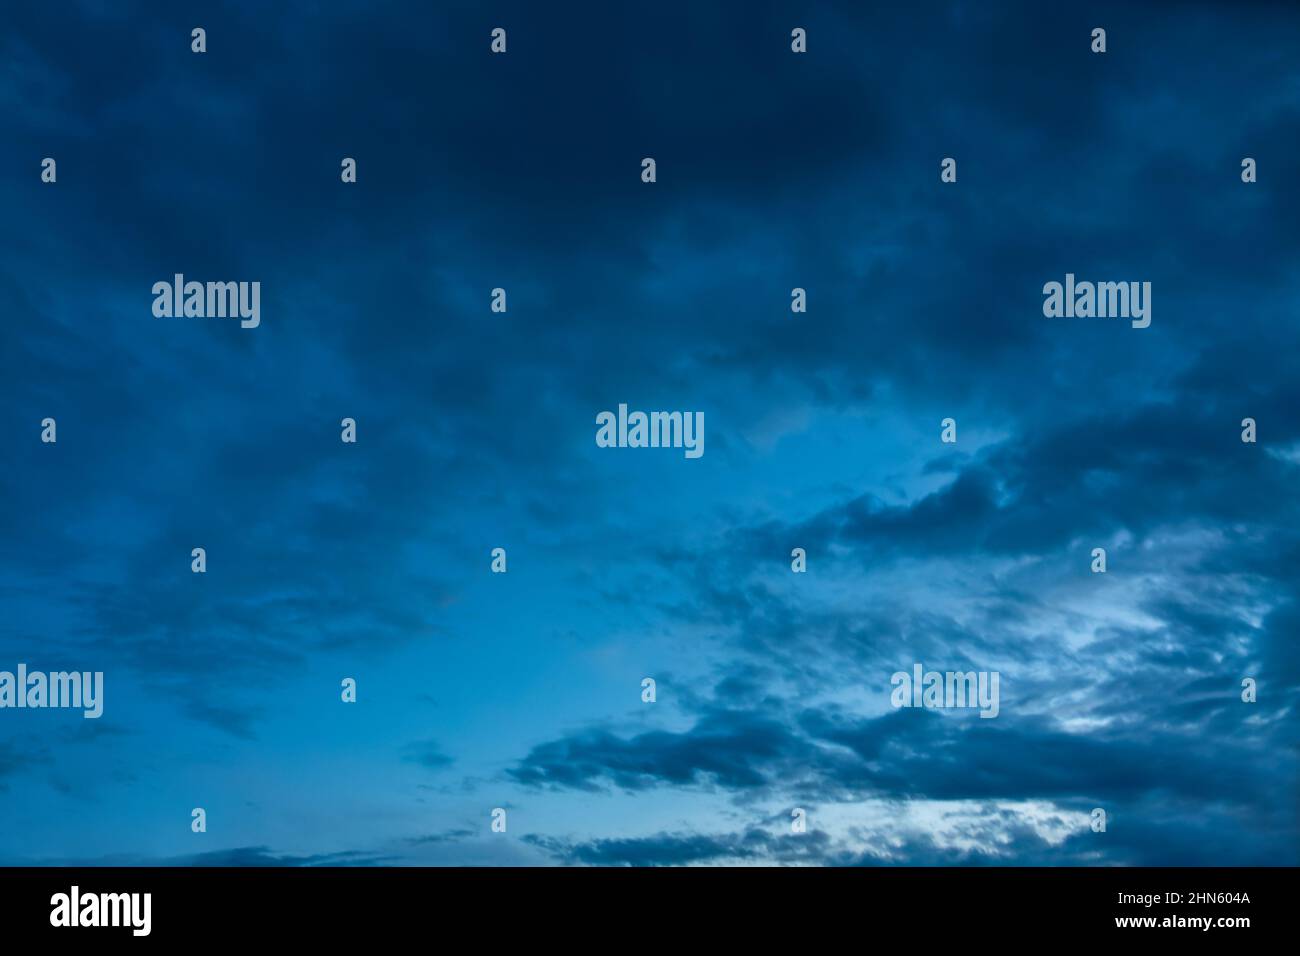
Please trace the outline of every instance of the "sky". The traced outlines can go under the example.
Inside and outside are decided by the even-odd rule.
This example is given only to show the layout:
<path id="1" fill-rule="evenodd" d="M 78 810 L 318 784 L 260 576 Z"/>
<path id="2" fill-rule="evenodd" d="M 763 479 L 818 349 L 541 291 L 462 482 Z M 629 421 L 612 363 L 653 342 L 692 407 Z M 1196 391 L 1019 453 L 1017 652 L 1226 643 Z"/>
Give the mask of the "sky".
<path id="1" fill-rule="evenodd" d="M 0 864 L 266 865 L 1300 865 L 1300 329 L 1299 8 L 1270 3 L 483 2 L 81 3 L 8 9 L 0 52 L 0 669 L 103 671 L 105 712 L 0 709 Z M 178 273 L 202 281 L 260 281 L 260 323 L 154 315 L 152 286 Z M 914 667 L 1000 674 L 1000 711 L 893 707 L 891 674 Z M 1151 283 L 1151 322 L 1043 315 L 1043 286 L 1066 278 Z M 703 412 L 706 450 L 597 447 L 596 415 L 629 409 Z M 57 182 L 41 182 L 42 158 L 57 159 Z"/>

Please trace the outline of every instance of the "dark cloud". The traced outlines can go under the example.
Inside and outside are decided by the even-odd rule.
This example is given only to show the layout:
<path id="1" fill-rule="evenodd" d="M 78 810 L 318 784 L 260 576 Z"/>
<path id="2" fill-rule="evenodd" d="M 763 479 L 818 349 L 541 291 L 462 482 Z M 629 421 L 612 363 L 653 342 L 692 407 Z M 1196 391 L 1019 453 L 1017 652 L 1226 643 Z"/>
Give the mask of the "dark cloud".
<path id="1" fill-rule="evenodd" d="M 429 770 L 441 770 L 451 765 L 455 761 L 440 750 L 436 741 L 421 741 L 407 745 L 404 749 L 404 760 L 417 764 Z"/>
<path id="2" fill-rule="evenodd" d="M 366 701 L 437 699 L 440 741 L 408 743 L 418 730 L 365 726 L 393 773 L 443 769 L 492 735 L 493 765 L 461 790 L 508 784 L 535 796 L 624 797 L 624 836 L 538 835 L 532 844 L 563 863 L 1294 861 L 1300 625 L 1295 280 L 1300 201 L 1287 170 L 1295 127 L 1296 12 L 1284 4 L 1187 4 L 1175 17 L 1123 3 L 873 6 L 842 0 L 803 9 L 738 2 L 602 10 L 506 1 L 492 15 L 511 30 L 508 57 L 487 54 L 487 22 L 476 5 L 341 0 L 309 11 L 253 5 L 45 4 L 11 10 L 0 46 L 0 128 L 10 160 L 0 173 L 0 309 L 0 431 L 10 438 L 0 480 L 0 652 L 11 661 L 46 653 L 107 670 L 115 735 L 74 741 L 124 810 L 137 804 L 131 757 L 153 783 L 188 778 L 165 714 L 214 730 L 234 765 L 301 748 L 303 719 L 285 689 L 394 661 L 430 680 L 420 692 L 378 676 Z M 961 850 L 929 833 L 775 839 L 746 826 L 634 836 L 638 802 L 669 792 L 750 807 L 805 792 L 833 801 L 1046 800 L 1063 813 L 1113 803 L 1113 829 L 1052 845 L 1020 817 L 990 810 Z M 592 414 L 622 401 L 707 410 L 708 454 L 690 472 L 591 449 Z M 1003 714 L 991 722 L 882 711 L 890 672 L 915 662 L 1004 673 Z M 150 316 L 150 284 L 175 273 L 263 282 L 263 325 L 256 332 Z M 1042 317 L 1041 284 L 1064 276 L 1153 281 L 1153 326 Z M 2 806 L 34 816 L 33 779 L 77 794 L 71 756 L 24 738 L 0 744 Z M 660 710 L 636 725 L 610 715 L 600 680 L 634 681 L 660 675 Z M 213 857 L 295 866 L 329 858 L 252 846 Z M 485 598 L 483 555 L 508 541 L 512 573 Z M 321 759 L 351 759 L 348 733 L 322 724 Z M 788 53 L 792 16 L 809 30 L 809 55 Z M 786 555 L 808 547 L 810 574 L 792 584 Z M 35 161 L 58 157 L 58 186 L 37 183 Z M 1110 52 L 1087 52 L 1093 23 L 1108 25 Z M 341 157 L 359 159 L 357 187 L 339 188 Z M 1087 574 L 1088 553 L 1109 547 L 1108 575 Z M 359 420 L 360 445 L 337 441 L 343 415 Z M 59 419 L 58 445 L 35 441 L 45 415 Z M 407 784 L 361 779 L 374 802 Z M 942 157 L 959 159 L 959 184 L 938 183 Z M 936 441 L 946 415 L 959 421 L 955 449 Z M 188 52 L 195 23 L 209 30 L 209 54 Z M 1239 182 L 1243 155 L 1259 158 L 1260 182 Z M 509 313 L 486 310 L 495 286 L 509 288 Z M 207 575 L 188 572 L 193 546 L 208 548 Z M 808 289 L 809 312 L 789 313 L 791 287 Z M 1244 416 L 1258 419 L 1260 444 L 1239 442 Z M 637 178 L 645 155 L 660 162 L 653 188 Z M 1258 704 L 1239 701 L 1244 676 L 1259 680 Z"/>
<path id="3" fill-rule="evenodd" d="M 792 762 L 797 756 L 797 741 L 785 724 L 753 713 L 719 712 L 702 717 L 688 732 L 651 731 L 628 739 L 597 729 L 546 743 L 533 749 L 509 774 L 515 780 L 526 785 L 591 789 L 605 782 L 632 791 L 659 784 L 686 785 L 718 785 L 731 789 L 757 788 L 768 783 L 772 765 Z"/>
<path id="4" fill-rule="evenodd" d="M 136 855 L 115 855 L 92 858 L 83 857 L 30 862 L 26 865 L 61 866 L 138 866 L 253 867 L 373 866 L 391 864 L 396 858 L 380 854 L 351 850 L 317 854 L 299 855 L 278 852 L 266 846 L 245 846 L 170 857 L 144 857 Z"/>
<path id="5" fill-rule="evenodd" d="M 434 845 L 454 843 L 476 836 L 475 831 L 463 828 L 450 830 L 444 833 L 432 834 L 407 838 L 407 842 L 414 845 Z"/>
<path id="6" fill-rule="evenodd" d="M 662 833 L 646 837 L 572 842 L 557 838 L 529 837 L 525 839 L 565 863 L 588 865 L 666 866 L 714 863 L 733 864 L 754 861 L 766 863 L 822 863 L 831 840 L 824 832 L 811 831 L 804 834 L 779 837 L 753 827 L 744 832 L 714 835 Z"/>

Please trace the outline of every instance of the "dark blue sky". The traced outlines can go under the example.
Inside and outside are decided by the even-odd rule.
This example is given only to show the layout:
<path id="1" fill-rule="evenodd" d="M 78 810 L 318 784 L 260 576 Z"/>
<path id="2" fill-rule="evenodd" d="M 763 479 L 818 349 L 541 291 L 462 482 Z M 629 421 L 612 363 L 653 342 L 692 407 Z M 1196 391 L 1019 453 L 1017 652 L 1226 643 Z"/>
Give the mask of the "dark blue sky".
<path id="1" fill-rule="evenodd" d="M 15 4 L 0 38 L 0 434 L 0 668 L 103 670 L 105 713 L 0 710 L 0 862 L 511 863 L 1299 864 L 1300 576 L 1300 294 L 1300 10 L 1291 4 L 435 3 L 134 3 Z M 890 707 L 890 675 L 913 666 L 1001 673 L 999 716 Z M 624 402 L 635 409 L 704 411 L 706 454 L 595 447 L 595 414 Z M 153 282 L 187 278 L 261 282 L 261 324 L 152 315 Z M 1065 278 L 1152 282 L 1152 323 L 1043 316 L 1042 286 Z M 508 574 L 489 573 L 493 547 L 508 549 Z M 508 832 L 489 832 L 491 808 L 508 808 Z M 1089 573 L 1092 548 L 1108 549 L 1108 573 Z M 357 158 L 358 183 L 340 183 L 341 158 Z M 806 808 L 809 833 L 790 833 L 791 808 Z M 791 548 L 808 550 L 808 573 L 790 573 Z M 339 442 L 341 418 L 357 419 L 357 444 Z M 207 549 L 208 573 L 190 573 L 191 548 Z M 339 701 L 341 678 L 358 680 L 358 703 Z M 790 52 L 791 28 L 808 30 L 808 53 Z M 509 31 L 506 55 L 488 52 L 496 26 Z M 942 158 L 957 158 L 958 182 L 939 182 Z M 808 313 L 790 312 L 791 288 L 807 289 Z M 190 832 L 191 808 L 207 809 L 208 833 Z M 44 417 L 58 420 L 58 444 L 40 443 Z M 42 158 L 58 160 L 58 183 L 40 182 Z M 508 290 L 508 313 L 489 310 L 492 288 Z M 1241 182 L 1242 157 L 1258 160 L 1258 183 Z M 189 51 L 193 27 L 206 28 L 208 53 Z M 957 444 L 939 442 L 944 417 L 958 421 Z M 1258 443 L 1239 440 L 1245 416 L 1258 420 Z M 1242 678 L 1258 680 L 1258 702 L 1240 701 Z M 1107 29 L 1108 53 L 1089 51 L 1096 26 Z M 640 182 L 645 156 L 658 160 L 657 183 Z M 658 680 L 658 702 L 640 701 L 645 676 Z M 1089 829 L 1092 808 L 1108 811 L 1106 833 Z"/>

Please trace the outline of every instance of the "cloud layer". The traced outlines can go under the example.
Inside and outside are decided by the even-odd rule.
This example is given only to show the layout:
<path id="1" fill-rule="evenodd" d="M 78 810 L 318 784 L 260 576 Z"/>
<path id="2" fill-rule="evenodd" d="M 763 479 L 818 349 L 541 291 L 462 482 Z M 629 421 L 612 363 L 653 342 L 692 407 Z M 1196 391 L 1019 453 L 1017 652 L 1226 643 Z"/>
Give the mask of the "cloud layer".
<path id="1" fill-rule="evenodd" d="M 1299 112 L 1297 12 L 1282 4 L 1189 4 L 1175 14 L 1119 4 L 940 4 L 926 9 L 671 3 L 630 10 L 343 1 L 309 9 L 86 3 L 14 10 L 0 46 L 1 203 L 0 425 L 9 453 L 0 472 L 0 666 L 105 671 L 105 717 L 92 724 L 57 712 L 0 711 L 0 861 L 119 860 L 233 864 L 1299 864 L 1300 386 L 1294 372 L 1300 203 L 1288 166 Z M 594 415 L 618 404 L 705 412 L 706 456 L 595 448 Z M 890 675 L 918 663 L 940 670 L 998 670 L 1000 716 L 891 709 Z M 262 326 L 151 316 L 151 283 L 174 275 L 262 282 Z M 1043 317 L 1041 287 L 1070 272 L 1089 280 L 1152 282 L 1152 324 Z M 508 28 L 509 54 L 488 53 L 489 30 Z M 491 548 L 509 550 L 509 574 L 489 573 Z M 790 53 L 791 27 L 808 29 L 809 53 Z M 1088 51 L 1094 25 L 1108 28 L 1108 53 Z M 358 159 L 358 183 L 339 183 L 342 157 Z M 189 52 L 193 26 L 207 28 L 209 53 Z M 44 156 L 58 158 L 58 184 L 38 180 Z M 58 419 L 58 444 L 39 443 L 44 417 Z M 208 809 L 209 833 L 189 831 L 194 806 Z M 1240 182 L 1242 157 L 1258 159 L 1259 182 Z M 791 288 L 807 289 L 808 313 L 790 313 Z M 339 442 L 342 417 L 358 421 L 358 443 Z M 945 156 L 958 159 L 958 183 L 938 181 Z M 642 157 L 659 162 L 654 186 L 639 182 Z M 508 289 L 509 312 L 488 310 L 494 287 Z M 792 548 L 807 549 L 808 573 L 790 573 Z M 1088 571 L 1095 547 L 1108 550 L 1107 574 Z M 957 419 L 957 444 L 939 442 L 943 418 Z M 202 546 L 209 571 L 190 573 L 190 549 Z M 1258 421 L 1258 443 L 1239 440 L 1244 417 Z M 339 701 L 344 677 L 357 680 L 357 704 Z M 509 812 L 506 834 L 489 830 L 494 807 Z M 641 703 L 643 677 L 657 679 L 658 701 Z"/>

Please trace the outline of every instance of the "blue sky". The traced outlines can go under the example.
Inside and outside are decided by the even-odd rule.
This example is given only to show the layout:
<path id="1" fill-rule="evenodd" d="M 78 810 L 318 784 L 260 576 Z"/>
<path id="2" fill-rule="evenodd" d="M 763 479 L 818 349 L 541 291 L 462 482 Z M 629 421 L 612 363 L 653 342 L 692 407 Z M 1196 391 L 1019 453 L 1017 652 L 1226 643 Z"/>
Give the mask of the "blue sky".
<path id="1" fill-rule="evenodd" d="M 0 68 L 0 431 L 0 668 L 103 670 L 106 712 L 97 722 L 60 710 L 0 712 L 0 862 L 540 864 L 1300 864 L 1299 762 L 1300 390 L 1294 129 L 1300 121 L 1300 11 L 1285 4 L 817 4 L 339 3 L 30 5 L 9 11 Z M 890 675 L 913 666 L 1001 673 L 1000 715 L 891 708 Z M 152 284 L 174 275 L 262 282 L 261 324 L 152 316 Z M 618 407 L 705 412 L 706 454 L 596 447 L 595 414 Z M 1153 323 L 1043 316 L 1042 286 L 1069 273 L 1095 281 L 1151 281 Z M 493 547 L 508 549 L 509 573 L 489 573 Z M 1092 548 L 1108 549 L 1108 573 L 1089 573 Z M 340 183 L 342 157 L 358 159 L 358 183 Z M 789 52 L 794 26 L 808 30 L 808 54 Z M 508 53 L 488 52 L 495 26 L 508 29 Z M 339 442 L 341 418 L 356 418 L 358 443 Z M 808 573 L 790 573 L 791 548 L 807 549 Z M 791 808 L 807 809 L 808 833 L 790 833 Z M 1108 29 L 1107 54 L 1089 52 L 1094 26 Z M 207 549 L 207 574 L 190 573 L 191 548 Z M 808 313 L 789 311 L 793 287 L 808 289 Z M 340 702 L 341 678 L 358 680 L 358 703 Z M 507 833 L 489 831 L 492 807 L 508 809 Z M 508 313 L 489 311 L 492 288 L 508 290 Z M 45 156 L 58 159 L 57 184 L 39 182 Z M 958 159 L 958 183 L 938 181 L 946 156 Z M 58 420 L 58 443 L 39 442 L 44 417 Z M 190 832 L 191 808 L 207 809 L 208 832 Z M 208 53 L 190 53 L 194 26 L 207 29 Z M 1240 701 L 1241 678 L 1258 680 L 1258 702 Z M 957 444 L 939 442 L 944 417 L 958 421 Z M 1244 156 L 1258 160 L 1259 182 L 1240 181 Z M 1245 416 L 1258 420 L 1259 442 L 1240 442 Z M 657 183 L 640 182 L 644 156 L 657 159 Z M 1106 833 L 1088 827 L 1092 808 L 1107 809 Z"/>

